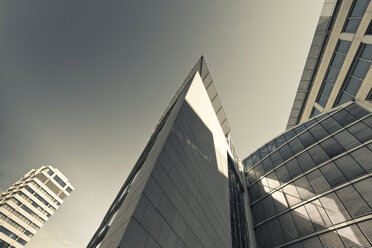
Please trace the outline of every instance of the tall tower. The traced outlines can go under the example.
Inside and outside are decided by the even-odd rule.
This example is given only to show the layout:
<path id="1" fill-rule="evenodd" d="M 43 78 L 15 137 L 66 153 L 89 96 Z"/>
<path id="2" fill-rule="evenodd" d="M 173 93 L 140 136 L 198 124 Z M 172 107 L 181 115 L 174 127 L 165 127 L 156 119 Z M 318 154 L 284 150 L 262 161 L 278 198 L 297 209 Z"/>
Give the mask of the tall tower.
<path id="1" fill-rule="evenodd" d="M 304 122 L 321 113 L 329 112 L 333 108 L 349 101 L 356 100 L 367 106 L 372 107 L 372 72 L 371 68 L 372 58 L 372 5 L 370 0 L 325 0 L 324 4 L 306 62 L 287 125 L 287 129 Z"/>
<path id="2" fill-rule="evenodd" d="M 108 211 L 96 233 L 88 245 L 89 248 L 113 248 L 188 247 L 192 248 L 203 247 L 227 247 L 247 248 L 250 242 L 247 230 L 247 217 L 244 206 L 245 196 L 245 191 L 242 168 L 235 153 L 229 136 L 230 128 L 210 74 L 202 56 L 182 84 L 171 101 L 150 138 L 143 152 Z"/>
<path id="3" fill-rule="evenodd" d="M 0 247 L 11 247 L 20 248 L 26 245 L 41 227 L 60 206 L 65 198 L 70 195 L 74 188 L 65 176 L 59 170 L 49 166 L 43 166 L 37 170 L 32 170 L 10 187 L 10 188 L 0 195 Z"/>

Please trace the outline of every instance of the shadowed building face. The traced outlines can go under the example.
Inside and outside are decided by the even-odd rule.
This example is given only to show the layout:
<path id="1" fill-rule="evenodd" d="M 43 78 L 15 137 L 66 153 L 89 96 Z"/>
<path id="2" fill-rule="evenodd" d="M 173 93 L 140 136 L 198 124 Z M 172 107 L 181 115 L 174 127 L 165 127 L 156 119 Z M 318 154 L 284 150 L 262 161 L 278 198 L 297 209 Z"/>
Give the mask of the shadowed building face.
<path id="1" fill-rule="evenodd" d="M 224 115 L 217 116 L 222 108 L 203 58 L 201 58 L 175 95 L 134 168 L 114 202 L 88 247 L 157 247 L 230 247 L 234 244 L 246 248 L 249 244 L 248 234 L 246 230 L 246 218 L 244 206 L 244 196 L 241 191 L 244 187 L 236 156 L 231 148 L 231 141 L 224 136 L 230 131 Z M 204 82 L 200 75 L 199 71 L 204 77 Z M 235 192 L 232 197 L 230 192 Z"/>

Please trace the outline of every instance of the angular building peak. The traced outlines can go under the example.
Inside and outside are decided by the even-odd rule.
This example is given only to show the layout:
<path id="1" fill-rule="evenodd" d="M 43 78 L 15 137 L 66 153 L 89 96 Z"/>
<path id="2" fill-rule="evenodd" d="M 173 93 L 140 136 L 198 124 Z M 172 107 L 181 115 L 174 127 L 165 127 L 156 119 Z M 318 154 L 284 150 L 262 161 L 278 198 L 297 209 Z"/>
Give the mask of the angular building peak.
<path id="1" fill-rule="evenodd" d="M 244 181 L 237 157 L 233 150 L 228 134 L 230 130 L 215 87 L 204 58 L 201 57 L 181 85 L 167 107 L 144 150 L 108 211 L 96 233 L 88 244 L 87 248 L 130 247 L 230 247 L 237 242 L 243 248 L 247 248 L 250 241 L 246 230 L 247 222 L 244 206 Z"/>

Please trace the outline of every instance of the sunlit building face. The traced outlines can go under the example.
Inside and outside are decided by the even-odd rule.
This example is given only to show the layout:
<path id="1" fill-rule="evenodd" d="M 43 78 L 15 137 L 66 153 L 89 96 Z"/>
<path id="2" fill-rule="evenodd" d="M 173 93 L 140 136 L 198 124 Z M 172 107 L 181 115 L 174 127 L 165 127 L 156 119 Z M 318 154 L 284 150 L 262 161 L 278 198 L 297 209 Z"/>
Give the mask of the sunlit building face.
<path id="1" fill-rule="evenodd" d="M 6 248 L 10 247 L 19 248 L 24 247 L 36 233 L 61 205 L 66 197 L 70 195 L 74 188 L 65 176 L 59 170 L 49 166 L 44 166 L 36 170 L 32 170 L 29 172 L 7 190 L 0 195 L 0 248 Z"/>

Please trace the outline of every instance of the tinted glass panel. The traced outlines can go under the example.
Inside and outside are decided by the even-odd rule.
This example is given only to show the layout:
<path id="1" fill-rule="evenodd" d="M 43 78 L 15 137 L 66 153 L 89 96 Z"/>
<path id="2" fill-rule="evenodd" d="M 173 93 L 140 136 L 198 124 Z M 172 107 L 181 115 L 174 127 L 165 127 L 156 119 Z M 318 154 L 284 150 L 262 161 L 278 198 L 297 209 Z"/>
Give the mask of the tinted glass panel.
<path id="1" fill-rule="evenodd" d="M 336 191 L 336 193 L 352 217 L 354 218 L 370 213 L 371 211 L 370 207 L 367 204 L 362 198 L 352 185 L 350 185 Z"/>
<path id="2" fill-rule="evenodd" d="M 304 206 L 302 206 L 297 208 L 292 212 L 292 214 L 293 218 L 298 231 L 301 236 L 310 233 L 312 233 L 314 230 L 312 223 Z"/>
<path id="3" fill-rule="evenodd" d="M 289 172 L 292 177 L 293 178 L 303 173 L 301 166 L 300 168 L 299 164 L 295 158 L 291 160 L 287 163 L 286 162 L 286 167 L 287 167 Z"/>
<path id="4" fill-rule="evenodd" d="M 321 164 L 323 162 L 328 160 L 329 158 L 323 149 L 318 145 L 317 145 L 308 150 L 308 151 L 310 155 L 316 164 Z"/>
<path id="5" fill-rule="evenodd" d="M 323 175 L 320 171 L 321 170 L 315 170 L 307 175 L 306 177 L 307 177 L 314 190 L 317 194 L 319 194 L 331 189 L 331 188 L 327 181 Z"/>
<path id="6" fill-rule="evenodd" d="M 286 166 L 282 165 L 284 166 L 280 166 L 276 171 L 278 176 L 278 180 L 279 179 L 281 183 L 285 183 L 291 179 L 291 178 Z"/>
<path id="7" fill-rule="evenodd" d="M 294 181 L 295 186 L 296 184 L 297 190 L 298 192 L 301 198 L 301 199 L 306 200 L 314 196 L 315 195 L 313 190 L 309 182 L 306 177 L 302 177 Z"/>
<path id="8" fill-rule="evenodd" d="M 332 193 L 320 198 L 319 199 L 319 200 L 323 206 L 325 211 L 326 211 L 330 219 L 333 224 L 337 224 L 345 221 L 350 219 L 351 217 L 350 216 L 339 199 L 335 193 Z"/>
<path id="9" fill-rule="evenodd" d="M 301 168 L 302 166 L 303 171 L 307 171 L 315 167 L 315 164 L 313 160 L 310 156 L 308 152 L 305 151 L 298 156 L 297 157 L 298 163 L 299 161 Z"/>
<path id="10" fill-rule="evenodd" d="M 340 124 L 333 119 L 333 117 L 328 117 L 330 118 L 324 119 L 321 123 L 322 127 L 326 130 L 327 130 L 327 132 L 331 134 L 340 129 L 341 128 L 342 128 Z"/>
<path id="11" fill-rule="evenodd" d="M 298 237 L 299 236 L 297 230 L 297 229 L 294 223 L 293 218 L 290 212 L 288 212 L 279 216 L 279 220 L 282 227 L 283 233 L 286 241 L 289 241 L 294 239 Z"/>
<path id="12" fill-rule="evenodd" d="M 296 188 L 293 184 L 292 182 L 291 184 L 289 184 L 283 188 L 283 191 L 287 200 L 288 204 L 291 206 L 293 206 L 298 203 L 302 201 L 301 200 Z"/>
<path id="13" fill-rule="evenodd" d="M 349 132 L 355 137 L 362 143 L 363 143 L 370 140 L 372 137 L 372 130 L 362 122 L 359 122 L 348 128 Z"/>
<path id="14" fill-rule="evenodd" d="M 357 146 L 361 144 L 355 137 L 351 135 L 349 131 L 345 130 L 342 131 L 338 133 L 333 136 L 336 141 L 346 150 L 350 150 L 352 148 Z"/>
<path id="15" fill-rule="evenodd" d="M 317 125 L 313 127 L 309 130 L 312 135 L 313 135 L 315 139 L 319 141 L 320 140 L 327 136 L 328 134 L 328 133 L 321 125 Z"/>
<path id="16" fill-rule="evenodd" d="M 327 75 L 326 80 L 329 82 L 334 83 L 336 80 L 338 75 L 338 71 L 336 69 L 330 68 Z"/>
<path id="17" fill-rule="evenodd" d="M 336 186 L 346 182 L 347 180 L 346 178 L 341 172 L 335 165 L 335 164 L 331 162 L 321 167 L 320 169 L 322 173 L 325 177 L 332 188 Z"/>
<path id="18" fill-rule="evenodd" d="M 315 143 L 315 139 L 313 137 L 309 132 L 306 132 L 302 134 L 299 137 L 299 138 L 305 147 L 311 146 L 310 145 Z"/>
<path id="19" fill-rule="evenodd" d="M 296 154 L 304 149 L 304 147 L 298 138 L 297 138 L 293 139 L 293 140 L 289 142 L 289 145 L 294 154 Z"/>
<path id="20" fill-rule="evenodd" d="M 337 231 L 339 235 L 343 241 L 347 248 L 348 247 L 370 247 L 369 243 L 356 224 L 338 229 Z"/>
<path id="21" fill-rule="evenodd" d="M 344 151 L 343 147 L 338 144 L 334 138 L 331 137 L 321 142 L 321 146 L 330 158 L 331 158 L 343 152 L 345 152 Z"/>
<path id="22" fill-rule="evenodd" d="M 316 230 L 319 230 L 332 225 L 332 224 L 325 211 L 319 200 L 315 200 L 311 202 L 306 204 L 305 207 L 309 215 L 310 219 L 311 219 Z"/>
<path id="23" fill-rule="evenodd" d="M 331 66 L 336 68 L 340 69 L 343 63 L 345 56 L 346 55 L 338 54 L 336 53 L 333 59 Z"/>

